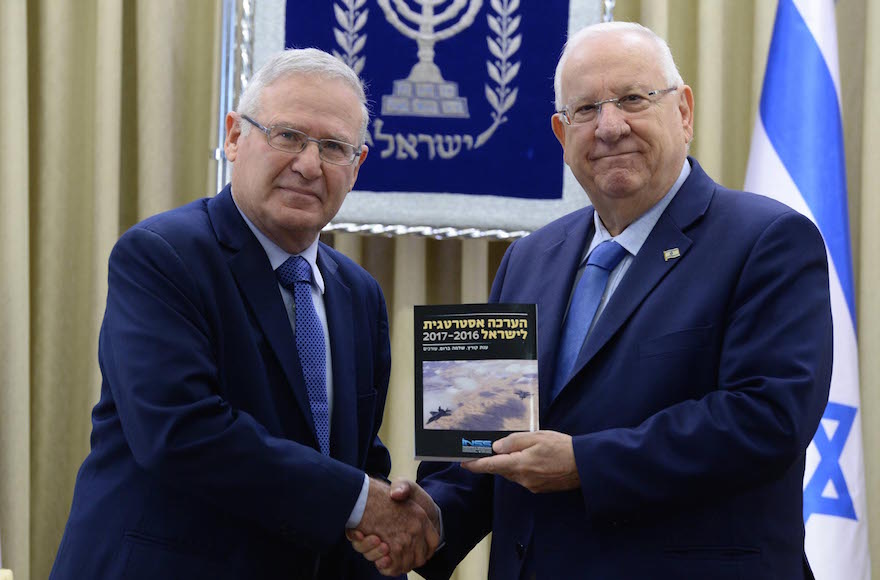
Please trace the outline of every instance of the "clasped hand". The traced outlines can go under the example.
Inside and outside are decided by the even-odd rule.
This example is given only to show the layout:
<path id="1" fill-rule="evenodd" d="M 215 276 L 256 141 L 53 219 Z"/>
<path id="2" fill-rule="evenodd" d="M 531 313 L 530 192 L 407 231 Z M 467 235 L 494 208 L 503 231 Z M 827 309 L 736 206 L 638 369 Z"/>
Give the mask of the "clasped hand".
<path id="1" fill-rule="evenodd" d="M 435 551 L 440 541 L 439 530 L 439 514 L 434 503 L 424 490 L 416 483 L 404 480 L 396 482 L 391 486 L 375 479 L 371 479 L 364 515 L 358 527 L 346 533 L 356 551 L 375 564 L 380 573 L 390 576 L 402 574 L 425 564 Z"/>

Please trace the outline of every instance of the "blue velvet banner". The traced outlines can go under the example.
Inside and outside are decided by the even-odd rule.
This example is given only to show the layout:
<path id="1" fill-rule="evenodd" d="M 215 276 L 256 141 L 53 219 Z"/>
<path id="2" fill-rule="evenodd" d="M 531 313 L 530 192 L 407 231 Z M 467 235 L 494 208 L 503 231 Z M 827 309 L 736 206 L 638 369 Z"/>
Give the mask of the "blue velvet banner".
<path id="1" fill-rule="evenodd" d="M 541 2 L 510 0 L 296 0 L 287 2 L 285 41 L 286 47 L 318 47 L 336 54 L 348 63 L 366 80 L 372 118 L 367 142 L 371 150 L 357 182 L 359 192 L 408 192 L 488 195 L 532 199 L 561 199 L 563 187 L 563 165 L 561 149 L 550 129 L 550 117 L 554 111 L 553 82 L 554 67 L 569 30 L 569 0 L 546 0 Z"/>

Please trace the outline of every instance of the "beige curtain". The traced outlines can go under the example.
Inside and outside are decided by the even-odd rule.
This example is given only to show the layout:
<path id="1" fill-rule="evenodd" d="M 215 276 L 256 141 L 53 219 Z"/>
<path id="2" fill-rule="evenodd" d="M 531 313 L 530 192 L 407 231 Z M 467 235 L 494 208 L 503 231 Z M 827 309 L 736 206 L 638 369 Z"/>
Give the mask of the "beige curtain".
<path id="1" fill-rule="evenodd" d="M 76 470 L 88 450 L 89 414 L 99 392 L 96 346 L 106 287 L 106 260 L 119 233 L 143 217 L 213 192 L 213 144 L 218 61 L 219 0 L 0 0 L 0 476 L 0 535 L 4 567 L 13 569 L 16 580 L 41 579 L 48 575 L 69 509 Z M 668 38 L 684 77 L 696 93 L 696 139 L 691 150 L 711 175 L 731 188 L 742 185 L 776 4 L 762 0 L 617 0 L 616 19 L 641 21 Z M 862 419 L 868 486 L 874 576 L 880 575 L 880 457 L 870 451 L 880 444 L 880 280 L 880 198 L 872 193 L 880 190 L 880 111 L 872 105 L 880 91 L 880 38 L 880 5 L 870 0 L 838 0 L 837 11 L 861 363 Z M 413 477 L 412 304 L 484 300 L 506 243 L 337 235 L 327 239 L 371 270 L 385 290 L 391 316 L 394 364 L 391 389 L 382 435 L 393 451 L 394 475 Z M 488 552 L 485 541 L 459 569 L 457 579 L 485 578 Z"/>
<path id="2" fill-rule="evenodd" d="M 0 5 L 0 219 L 0 487 L 0 534 L 4 566 L 12 569 L 17 580 L 47 578 L 70 506 L 75 473 L 88 450 L 89 414 L 100 388 L 95 349 L 106 289 L 106 264 L 110 248 L 122 231 L 145 216 L 211 193 L 209 182 L 219 22 L 215 0 L 77 0 L 1 0 Z"/>

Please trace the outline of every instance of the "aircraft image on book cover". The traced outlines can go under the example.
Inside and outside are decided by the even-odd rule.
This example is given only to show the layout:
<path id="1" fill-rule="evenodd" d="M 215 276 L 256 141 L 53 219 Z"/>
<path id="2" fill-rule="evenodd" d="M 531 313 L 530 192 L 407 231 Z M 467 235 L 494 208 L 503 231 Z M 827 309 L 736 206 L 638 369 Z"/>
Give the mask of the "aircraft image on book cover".
<path id="1" fill-rule="evenodd" d="M 426 425 L 440 418 L 448 416 L 452 411 L 449 409 L 444 409 L 438 405 L 438 409 L 435 411 L 430 411 L 431 417 L 427 420 Z"/>
<path id="2" fill-rule="evenodd" d="M 423 422 L 425 429 L 449 430 L 500 431 L 529 430 L 533 428 L 538 388 L 537 360 L 507 359 L 491 359 L 487 360 L 435 360 L 422 362 L 423 392 Z"/>

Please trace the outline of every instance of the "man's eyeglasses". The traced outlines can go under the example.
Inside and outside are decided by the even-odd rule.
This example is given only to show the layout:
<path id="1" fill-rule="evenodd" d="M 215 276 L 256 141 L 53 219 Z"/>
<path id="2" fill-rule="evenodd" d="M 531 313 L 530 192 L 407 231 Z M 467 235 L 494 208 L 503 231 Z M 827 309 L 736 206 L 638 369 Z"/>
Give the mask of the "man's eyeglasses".
<path id="1" fill-rule="evenodd" d="M 318 145 L 319 156 L 322 160 L 335 165 L 352 165 L 361 153 L 362 148 L 345 142 L 331 139 L 315 139 L 300 131 L 281 125 L 274 125 L 268 128 L 246 115 L 240 116 L 253 125 L 266 135 L 269 147 L 288 153 L 298 154 L 305 150 L 309 142 L 314 142 Z"/>
<path id="2" fill-rule="evenodd" d="M 650 91 L 646 94 L 632 93 L 618 98 L 614 98 L 593 102 L 582 103 L 568 106 L 557 112 L 566 124 L 570 125 L 575 124 L 589 123 L 597 120 L 603 105 L 612 102 L 618 109 L 627 114 L 636 114 L 646 110 L 665 95 L 678 89 L 678 87 L 671 87 L 666 89 Z"/>

